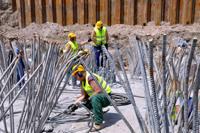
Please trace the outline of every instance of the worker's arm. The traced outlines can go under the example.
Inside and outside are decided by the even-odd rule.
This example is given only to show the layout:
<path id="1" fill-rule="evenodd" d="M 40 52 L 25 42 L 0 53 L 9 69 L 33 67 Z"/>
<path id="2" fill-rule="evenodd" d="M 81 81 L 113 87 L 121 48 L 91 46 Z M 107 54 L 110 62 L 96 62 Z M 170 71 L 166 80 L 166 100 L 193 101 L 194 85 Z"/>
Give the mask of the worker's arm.
<path id="1" fill-rule="evenodd" d="M 86 93 L 83 89 L 82 87 L 81 89 L 81 96 L 80 96 L 76 99 L 75 104 L 78 104 L 86 98 Z"/>
<path id="2" fill-rule="evenodd" d="M 67 43 L 65 47 L 65 48 L 64 52 L 68 53 L 70 51 L 71 47 L 71 45 Z"/>
<path id="3" fill-rule="evenodd" d="M 101 88 L 100 88 L 93 78 L 92 78 L 88 80 L 90 85 L 94 91 L 94 94 L 91 96 L 89 97 L 91 97 L 97 94 L 102 92 Z M 90 78 L 90 77 L 89 76 L 89 78 Z"/>
<path id="4" fill-rule="evenodd" d="M 97 32 L 93 31 L 91 37 L 92 41 L 96 44 L 96 33 Z"/>

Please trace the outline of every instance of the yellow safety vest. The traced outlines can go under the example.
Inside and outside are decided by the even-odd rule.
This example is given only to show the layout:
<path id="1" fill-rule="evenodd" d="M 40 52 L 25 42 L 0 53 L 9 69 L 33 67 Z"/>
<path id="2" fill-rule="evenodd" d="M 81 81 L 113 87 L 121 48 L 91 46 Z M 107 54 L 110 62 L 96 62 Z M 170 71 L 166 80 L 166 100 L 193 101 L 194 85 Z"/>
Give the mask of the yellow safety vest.
<path id="1" fill-rule="evenodd" d="M 102 30 L 100 30 L 95 27 L 94 30 L 96 34 L 96 45 L 102 45 L 106 44 L 106 31 L 107 31 L 106 27 L 103 27 Z"/>
<path id="2" fill-rule="evenodd" d="M 78 43 L 75 41 L 74 42 L 70 41 L 66 44 L 69 45 L 70 45 L 73 51 L 73 53 L 76 53 L 78 51 L 79 47 Z"/>
<path id="3" fill-rule="evenodd" d="M 92 96 L 94 93 L 94 91 L 88 82 L 88 78 L 90 75 L 87 71 L 86 74 L 86 79 L 85 83 L 83 82 L 82 81 L 82 86 L 86 93 L 90 96 Z M 104 90 L 105 88 L 105 90 L 108 94 L 111 93 L 111 89 L 109 85 L 108 86 L 105 80 L 104 81 L 102 77 L 98 75 L 93 73 L 95 77 L 96 77 L 98 82 L 101 86 Z"/>

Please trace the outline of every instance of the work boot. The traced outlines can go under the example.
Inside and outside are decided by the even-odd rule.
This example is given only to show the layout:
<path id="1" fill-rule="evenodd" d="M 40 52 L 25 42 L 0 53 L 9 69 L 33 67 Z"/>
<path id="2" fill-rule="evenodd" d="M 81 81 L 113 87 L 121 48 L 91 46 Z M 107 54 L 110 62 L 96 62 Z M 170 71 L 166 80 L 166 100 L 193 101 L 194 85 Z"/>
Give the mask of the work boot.
<path id="1" fill-rule="evenodd" d="M 103 128 L 103 124 L 94 124 L 93 129 L 92 127 L 91 132 L 99 131 L 100 130 Z"/>

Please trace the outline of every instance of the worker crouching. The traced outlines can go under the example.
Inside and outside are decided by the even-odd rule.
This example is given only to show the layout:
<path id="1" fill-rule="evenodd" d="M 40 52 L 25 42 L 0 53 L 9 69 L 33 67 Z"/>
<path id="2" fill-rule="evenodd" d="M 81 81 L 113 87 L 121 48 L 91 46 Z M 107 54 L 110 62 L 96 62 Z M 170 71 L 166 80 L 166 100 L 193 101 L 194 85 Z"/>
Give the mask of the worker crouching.
<path id="1" fill-rule="evenodd" d="M 88 100 L 91 102 L 86 102 L 89 104 L 85 105 L 85 106 L 90 109 L 91 109 L 94 115 L 94 122 L 95 120 L 94 128 L 91 130 L 94 131 L 102 129 L 103 117 L 103 107 L 106 107 L 110 105 L 110 102 L 106 96 L 102 91 L 102 90 L 98 85 L 90 74 L 86 71 L 82 65 L 77 65 L 73 67 L 73 71 L 72 76 L 73 76 L 78 80 L 81 82 L 81 95 L 75 102 L 75 104 L 77 104 L 82 101 L 84 100 Z M 97 80 L 100 85 L 104 88 L 106 93 L 109 95 L 110 95 L 111 91 L 111 89 L 103 79 L 103 78 L 96 74 L 93 74 L 94 76 Z"/>

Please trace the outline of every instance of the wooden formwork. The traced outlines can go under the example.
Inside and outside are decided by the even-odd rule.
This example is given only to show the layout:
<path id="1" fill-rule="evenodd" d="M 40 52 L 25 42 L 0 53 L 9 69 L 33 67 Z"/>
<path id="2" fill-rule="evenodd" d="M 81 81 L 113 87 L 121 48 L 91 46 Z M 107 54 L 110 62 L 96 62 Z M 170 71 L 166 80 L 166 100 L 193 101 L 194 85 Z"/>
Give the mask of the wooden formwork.
<path id="1" fill-rule="evenodd" d="M 94 24 L 98 20 L 102 20 L 105 24 L 109 25 L 118 24 L 125 24 L 136 25 L 134 24 L 146 25 L 146 23 L 150 21 L 155 21 L 156 25 L 160 25 L 161 21 L 165 21 L 175 24 L 179 23 L 184 24 L 190 24 L 196 22 L 200 22 L 200 0 L 12 0 L 12 6 L 14 11 L 18 9 L 19 15 L 19 23 L 22 28 L 28 25 L 32 22 L 40 23 L 51 22 L 56 22 L 62 25 L 66 25 L 78 23 L 83 24 L 89 23 Z"/>

